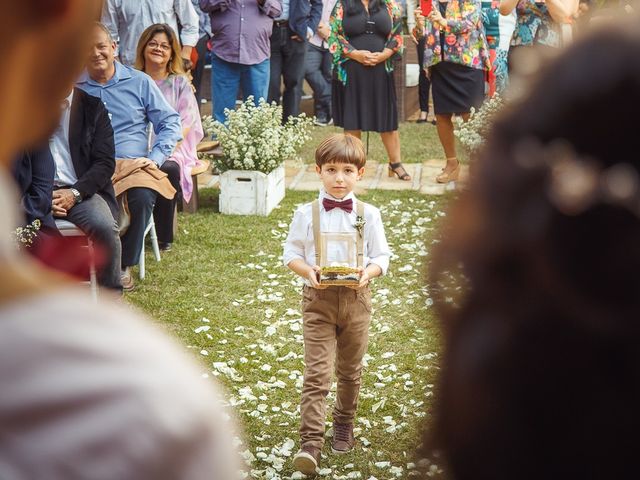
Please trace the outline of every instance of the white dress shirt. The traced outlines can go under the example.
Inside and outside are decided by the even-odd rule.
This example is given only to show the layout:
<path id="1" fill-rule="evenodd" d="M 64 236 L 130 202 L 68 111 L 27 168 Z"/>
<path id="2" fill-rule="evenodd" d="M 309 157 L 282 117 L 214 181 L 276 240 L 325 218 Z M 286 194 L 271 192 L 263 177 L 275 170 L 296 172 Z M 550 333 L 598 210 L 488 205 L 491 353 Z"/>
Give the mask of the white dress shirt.
<path id="1" fill-rule="evenodd" d="M 127 65 L 133 65 L 135 61 L 137 44 L 143 31 L 154 23 L 167 23 L 178 36 L 178 21 L 183 28 L 180 37 L 181 45 L 195 47 L 199 39 L 199 16 L 190 0 L 107 0 L 104 5 L 102 16 L 102 21 L 111 33 L 119 48 L 119 55 L 121 62 Z"/>
<path id="2" fill-rule="evenodd" d="M 49 140 L 50 150 L 56 165 L 56 172 L 54 181 L 54 185 L 58 187 L 66 187 L 74 185 L 78 180 L 71 157 L 69 142 L 69 128 L 71 107 L 73 99 L 73 89 L 71 93 L 66 99 L 66 107 L 63 107 L 62 114 L 58 127 L 53 135 Z"/>
<path id="3" fill-rule="evenodd" d="M 284 248 L 283 261 L 286 266 L 295 259 L 301 259 L 311 266 L 316 265 L 315 254 L 315 247 L 312 220 L 312 204 L 308 203 L 297 209 L 290 226 L 289 233 Z M 381 268 L 383 274 L 387 273 L 391 252 L 387 242 L 379 209 L 365 203 L 364 214 L 365 223 L 363 231 L 364 265 L 375 264 Z M 352 199 L 354 203 L 352 212 L 348 213 L 340 208 L 335 208 L 327 212 L 321 203 L 324 197 L 337 201 L 341 201 L 321 191 L 319 195 L 320 207 L 320 228 L 321 232 L 339 233 L 343 232 L 356 233 L 355 223 L 357 218 L 356 207 L 356 198 L 352 191 L 343 200 Z"/>

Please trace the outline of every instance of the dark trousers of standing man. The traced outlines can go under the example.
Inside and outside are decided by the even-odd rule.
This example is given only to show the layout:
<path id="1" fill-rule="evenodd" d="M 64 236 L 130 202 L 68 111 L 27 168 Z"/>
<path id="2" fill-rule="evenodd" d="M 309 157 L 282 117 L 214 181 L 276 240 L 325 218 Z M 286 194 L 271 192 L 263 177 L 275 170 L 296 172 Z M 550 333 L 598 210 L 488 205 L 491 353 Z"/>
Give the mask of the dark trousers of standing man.
<path id="1" fill-rule="evenodd" d="M 268 102 L 280 103 L 281 91 L 281 77 L 284 83 L 284 91 L 282 95 L 283 115 L 283 122 L 291 116 L 297 116 L 300 112 L 300 104 L 305 63 L 306 40 L 297 36 L 290 28 L 287 21 L 274 21 L 271 39 L 270 81 L 268 95 Z"/>
<path id="2" fill-rule="evenodd" d="M 199 40 L 195 48 L 198 54 L 198 60 L 192 73 L 193 79 L 192 83 L 195 89 L 195 93 L 198 104 L 200 107 L 202 96 L 202 79 L 206 63 L 207 49 L 207 44 L 210 37 L 205 34 Z"/>
<path id="3" fill-rule="evenodd" d="M 419 98 L 420 110 L 427 113 L 429 110 L 429 93 L 431 85 L 430 81 L 425 71 L 421 66 L 419 74 Z M 423 65 L 425 50 L 426 36 L 424 36 L 419 39 L 417 46 L 417 52 L 419 65 Z"/>
<path id="4" fill-rule="evenodd" d="M 315 115 L 318 121 L 325 123 L 331 119 L 331 64 L 332 56 L 328 50 L 308 43 L 305 62 L 305 78 L 313 90 L 314 96 L 314 105 Z"/>

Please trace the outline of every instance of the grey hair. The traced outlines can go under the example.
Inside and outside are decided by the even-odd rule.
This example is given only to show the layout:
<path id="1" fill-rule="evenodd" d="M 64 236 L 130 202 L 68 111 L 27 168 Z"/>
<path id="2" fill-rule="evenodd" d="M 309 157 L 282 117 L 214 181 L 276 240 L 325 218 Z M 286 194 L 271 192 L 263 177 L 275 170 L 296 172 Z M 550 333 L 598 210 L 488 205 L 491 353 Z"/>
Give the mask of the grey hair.
<path id="1" fill-rule="evenodd" d="M 107 27 L 102 23 L 98 21 L 96 21 L 95 23 L 94 21 L 94 26 L 101 29 L 107 36 L 110 42 L 113 43 L 114 39 L 111 33 Z"/>

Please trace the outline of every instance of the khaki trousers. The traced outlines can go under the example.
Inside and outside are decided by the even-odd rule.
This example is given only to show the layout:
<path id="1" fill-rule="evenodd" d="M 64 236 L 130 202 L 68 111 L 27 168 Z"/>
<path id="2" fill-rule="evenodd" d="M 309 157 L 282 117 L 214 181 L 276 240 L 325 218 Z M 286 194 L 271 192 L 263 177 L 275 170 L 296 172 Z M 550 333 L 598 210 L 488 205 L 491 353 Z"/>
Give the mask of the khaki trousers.
<path id="1" fill-rule="evenodd" d="M 321 448 L 324 443 L 326 412 L 326 398 L 330 389 L 332 372 L 335 358 L 335 371 L 337 379 L 336 403 L 333 412 L 333 421 L 340 423 L 350 423 L 354 420 L 361 381 L 362 361 L 367 348 L 369 327 L 371 315 L 371 293 L 368 287 L 358 291 L 345 287 L 332 287 L 322 290 L 304 287 L 303 294 L 303 325 L 305 369 L 301 403 L 301 444 Z"/>

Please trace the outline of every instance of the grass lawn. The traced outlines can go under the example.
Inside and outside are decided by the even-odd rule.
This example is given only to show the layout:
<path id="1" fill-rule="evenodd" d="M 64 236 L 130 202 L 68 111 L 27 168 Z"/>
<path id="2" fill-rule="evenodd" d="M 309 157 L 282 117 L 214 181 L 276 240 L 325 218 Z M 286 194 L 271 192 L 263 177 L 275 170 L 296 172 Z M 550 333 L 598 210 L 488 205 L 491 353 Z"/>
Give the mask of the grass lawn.
<path id="1" fill-rule="evenodd" d="M 430 123 L 420 124 L 406 122 L 400 124 L 399 128 L 401 143 L 402 161 L 409 163 L 420 163 L 429 159 L 442 159 L 444 164 L 444 154 L 438 138 L 436 127 Z M 342 132 L 342 129 L 334 127 L 315 127 L 312 132 L 312 138 L 302 150 L 300 156 L 305 162 L 313 162 L 315 149 L 322 139 L 331 133 Z M 372 132 L 369 135 L 369 155 L 367 159 L 382 162 L 387 162 L 387 155 L 378 133 Z M 462 161 L 466 161 L 466 155 L 458 144 L 458 152 Z M 366 146 L 367 133 L 362 133 L 362 139 Z"/>
<path id="2" fill-rule="evenodd" d="M 293 212 L 297 205 L 314 199 L 315 193 L 288 191 L 285 200 L 268 218 L 223 216 L 217 212 L 217 189 L 201 191 L 202 207 L 196 215 L 179 215 L 179 230 L 174 249 L 156 263 L 149 254 L 147 276 L 126 299 L 145 311 L 189 348 L 200 362 L 204 377 L 216 377 L 226 387 L 229 406 L 234 408 L 244 432 L 242 447 L 250 478 L 292 478 L 291 460 L 298 447 L 299 404 L 303 369 L 302 321 L 299 309 L 301 283 L 280 262 L 282 246 Z M 411 476 L 420 423 L 428 416 L 438 362 L 439 334 L 422 277 L 424 263 L 430 253 L 439 221 L 445 215 L 446 197 L 426 197 L 413 192 L 375 191 L 361 198 L 381 208 L 389 242 L 394 252 L 390 273 L 373 284 L 373 314 L 356 427 L 357 447 L 352 454 L 340 457 L 331 454 L 329 446 L 325 446 L 321 473 L 323 477 L 336 479 L 405 478 Z M 335 397 L 330 393 L 329 406 Z"/>

